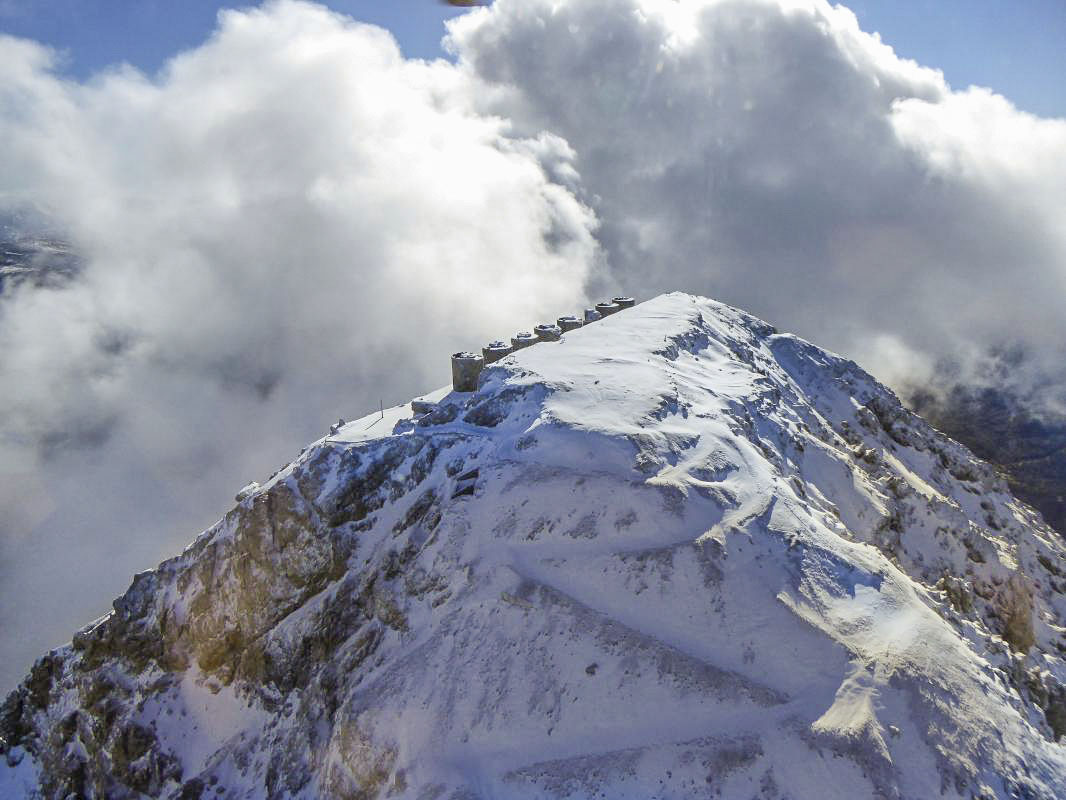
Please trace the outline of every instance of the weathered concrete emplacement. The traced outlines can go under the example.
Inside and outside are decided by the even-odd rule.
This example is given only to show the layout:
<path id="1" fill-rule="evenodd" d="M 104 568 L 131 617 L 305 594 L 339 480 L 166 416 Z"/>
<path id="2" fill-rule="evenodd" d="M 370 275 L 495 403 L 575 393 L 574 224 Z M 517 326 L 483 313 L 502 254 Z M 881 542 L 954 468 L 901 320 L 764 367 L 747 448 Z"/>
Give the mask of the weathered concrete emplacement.
<path id="1" fill-rule="evenodd" d="M 478 377 L 484 366 L 494 363 L 510 354 L 540 342 L 560 340 L 564 333 L 574 330 L 625 308 L 632 308 L 635 304 L 634 297 L 620 296 L 596 304 L 595 308 L 585 308 L 583 318 L 573 315 L 565 315 L 557 318 L 557 324 L 545 323 L 536 326 L 533 332 L 521 331 L 511 337 L 509 345 L 506 341 L 494 341 L 482 348 L 481 354 L 462 352 L 452 355 L 453 389 L 458 392 L 472 392 L 476 390 Z"/>
<path id="2" fill-rule="evenodd" d="M 486 366 L 499 360 L 513 352 L 514 348 L 511 344 L 501 341 L 494 341 L 482 348 L 482 355 Z"/>
<path id="3" fill-rule="evenodd" d="M 539 341 L 537 337 L 533 333 L 526 331 L 521 331 L 511 338 L 511 345 L 515 351 L 531 346 Z"/>
<path id="4" fill-rule="evenodd" d="M 437 407 L 437 403 L 433 401 L 429 401 L 422 398 L 416 398 L 411 401 L 412 412 L 417 415 L 421 415 L 432 412 Z"/>
<path id="5" fill-rule="evenodd" d="M 541 324 L 534 327 L 534 332 L 540 341 L 558 341 L 561 337 L 562 331 L 559 326 L 552 324 Z"/>
<path id="6" fill-rule="evenodd" d="M 479 354 L 464 351 L 453 354 L 451 359 L 452 363 L 452 378 L 453 390 L 457 392 L 472 392 L 476 390 L 478 377 L 484 366 L 484 358 Z"/>
<path id="7" fill-rule="evenodd" d="M 560 317 L 557 320 L 557 324 L 563 333 L 582 327 L 582 321 L 575 316 L 569 315 Z"/>

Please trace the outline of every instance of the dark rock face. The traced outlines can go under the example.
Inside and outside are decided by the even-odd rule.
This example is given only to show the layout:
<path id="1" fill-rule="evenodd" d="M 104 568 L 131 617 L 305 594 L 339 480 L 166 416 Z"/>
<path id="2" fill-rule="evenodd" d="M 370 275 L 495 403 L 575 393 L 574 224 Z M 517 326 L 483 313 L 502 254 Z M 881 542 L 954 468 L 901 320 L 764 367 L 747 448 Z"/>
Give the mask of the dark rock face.
<path id="1" fill-rule="evenodd" d="M 1066 417 L 1049 412 L 1037 416 L 1028 410 L 1025 403 L 1009 391 L 986 388 L 977 390 L 957 384 L 942 400 L 923 390 L 913 393 L 909 404 L 937 428 L 968 447 L 979 457 L 1001 468 L 1006 474 L 1012 493 L 1041 512 L 1047 522 L 1061 534 L 1066 535 Z"/>

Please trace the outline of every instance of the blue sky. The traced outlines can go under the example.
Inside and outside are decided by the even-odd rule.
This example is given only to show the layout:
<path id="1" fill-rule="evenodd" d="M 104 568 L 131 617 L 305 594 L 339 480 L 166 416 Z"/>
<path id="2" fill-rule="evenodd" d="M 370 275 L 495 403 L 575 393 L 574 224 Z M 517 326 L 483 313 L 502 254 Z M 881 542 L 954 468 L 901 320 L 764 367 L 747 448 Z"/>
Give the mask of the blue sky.
<path id="1" fill-rule="evenodd" d="M 878 32 L 899 54 L 943 70 L 949 82 L 957 88 L 979 83 L 1006 95 L 1022 109 L 1047 116 L 1066 116 L 1066 2 L 1060 0 L 854 0 L 847 4 L 857 14 L 864 29 Z M 67 70 L 81 78 L 109 64 L 126 61 L 151 72 L 176 51 L 199 43 L 211 29 L 218 8 L 231 4 L 210 0 L 19 0 L 0 0 L 0 31 L 33 38 L 64 50 L 68 55 Z M 341 12 L 392 29 L 408 56 L 431 57 L 442 55 L 439 46 L 444 20 L 461 12 L 434 0 L 330 0 L 326 4 Z"/>

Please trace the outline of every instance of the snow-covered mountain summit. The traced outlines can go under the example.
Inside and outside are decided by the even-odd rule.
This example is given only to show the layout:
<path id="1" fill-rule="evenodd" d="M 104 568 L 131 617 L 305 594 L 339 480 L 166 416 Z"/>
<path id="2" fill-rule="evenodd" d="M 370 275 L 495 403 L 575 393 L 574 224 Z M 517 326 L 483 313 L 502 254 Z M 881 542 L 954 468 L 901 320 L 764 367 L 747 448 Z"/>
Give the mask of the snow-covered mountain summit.
<path id="1" fill-rule="evenodd" d="M 436 393 L 432 409 L 418 417 L 408 404 L 343 426 L 262 485 L 243 491 L 238 506 L 176 558 L 138 577 L 111 613 L 38 662 L 0 713 L 0 796 L 66 797 L 542 798 L 1066 798 L 1066 681 L 1066 559 L 1060 542 L 1032 511 L 1014 500 L 995 471 L 903 409 L 893 395 L 858 367 L 725 305 L 671 293 L 508 357 L 484 370 L 476 394 Z"/>

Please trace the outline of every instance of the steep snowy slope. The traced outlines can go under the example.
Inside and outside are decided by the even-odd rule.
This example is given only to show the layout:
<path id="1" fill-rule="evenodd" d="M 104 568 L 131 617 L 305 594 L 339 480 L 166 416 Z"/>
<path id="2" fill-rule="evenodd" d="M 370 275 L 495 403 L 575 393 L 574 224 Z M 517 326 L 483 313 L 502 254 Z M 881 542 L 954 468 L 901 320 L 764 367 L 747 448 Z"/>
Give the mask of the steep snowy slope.
<path id="1" fill-rule="evenodd" d="M 409 404 L 345 425 L 262 485 L 249 486 L 238 506 L 176 558 L 136 578 L 113 612 L 40 661 L 3 708 L 0 796 L 334 797 L 473 798 L 1062 798 L 1066 793 L 1066 642 L 1066 561 L 1059 539 L 1011 495 L 993 470 L 904 410 L 890 393 L 854 365 L 714 301 L 672 293 L 511 356 L 487 369 L 475 394 L 438 393 L 435 410 L 416 418 Z"/>

